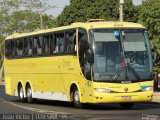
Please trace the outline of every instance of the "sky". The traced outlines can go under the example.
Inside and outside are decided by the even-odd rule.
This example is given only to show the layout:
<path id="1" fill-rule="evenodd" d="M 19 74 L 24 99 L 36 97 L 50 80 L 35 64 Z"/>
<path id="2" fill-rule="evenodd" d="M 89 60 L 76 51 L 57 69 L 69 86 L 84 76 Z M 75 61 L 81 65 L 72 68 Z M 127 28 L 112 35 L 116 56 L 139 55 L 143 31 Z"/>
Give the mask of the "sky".
<path id="1" fill-rule="evenodd" d="M 55 17 L 57 17 L 62 11 L 65 6 L 70 4 L 70 0 L 48 0 L 48 4 L 51 5 L 56 6 L 56 7 L 47 11 L 47 14 L 52 15 Z"/>
<path id="2" fill-rule="evenodd" d="M 62 11 L 65 6 L 70 4 L 70 0 L 48 0 L 48 4 L 51 5 L 57 6 L 55 8 L 51 9 L 46 12 L 48 15 L 54 15 L 52 16 L 57 17 Z M 133 3 L 136 5 L 140 4 L 142 0 L 133 0 Z"/>

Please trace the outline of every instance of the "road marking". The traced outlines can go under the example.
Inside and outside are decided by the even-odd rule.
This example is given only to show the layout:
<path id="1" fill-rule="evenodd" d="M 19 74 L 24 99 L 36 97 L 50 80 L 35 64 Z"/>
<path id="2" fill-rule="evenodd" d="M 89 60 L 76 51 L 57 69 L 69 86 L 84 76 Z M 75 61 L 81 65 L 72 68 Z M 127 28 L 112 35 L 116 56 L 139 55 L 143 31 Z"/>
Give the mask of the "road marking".
<path id="1" fill-rule="evenodd" d="M 17 107 L 25 109 L 31 111 L 40 113 L 53 114 L 69 114 L 71 113 L 62 112 L 52 111 L 46 110 L 35 108 L 27 107 L 15 104 L 15 103 L 10 102 L 3 100 L 5 99 L 0 99 L 0 101 L 2 101 L 6 103 L 10 104 Z"/>

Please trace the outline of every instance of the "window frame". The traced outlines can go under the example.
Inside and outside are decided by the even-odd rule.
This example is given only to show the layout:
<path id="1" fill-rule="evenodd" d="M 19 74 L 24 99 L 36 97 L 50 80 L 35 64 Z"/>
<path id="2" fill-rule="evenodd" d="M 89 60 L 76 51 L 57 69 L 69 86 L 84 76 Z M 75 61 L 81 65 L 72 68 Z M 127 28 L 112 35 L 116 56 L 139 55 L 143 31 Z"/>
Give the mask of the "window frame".
<path id="1" fill-rule="evenodd" d="M 5 57 L 8 59 L 12 59 L 27 58 L 42 57 L 51 56 L 56 56 L 71 55 L 75 56 L 79 55 L 77 53 L 78 46 L 77 39 L 77 30 L 81 28 L 70 28 L 68 29 L 67 29 L 56 31 L 46 33 L 31 35 L 18 38 L 9 39 L 5 40 Z M 75 37 L 73 41 L 76 43 L 74 43 L 76 46 L 76 50 L 70 53 L 66 51 L 67 47 L 67 32 L 72 32 L 73 30 L 73 37 L 75 33 Z M 34 37 L 39 37 L 41 36 L 42 38 L 42 43 L 41 50 L 41 54 L 34 53 L 34 46 L 33 41 L 34 43 Z M 23 41 L 22 54 L 23 55 L 16 55 L 16 49 L 17 47 L 18 49 L 16 41 L 18 40 L 22 40 Z M 53 53 L 53 50 L 55 50 L 56 44 L 60 45 L 62 42 L 62 48 L 58 48 L 59 50 L 61 49 L 62 51 L 57 53 Z M 7 49 L 6 43 L 9 44 L 10 52 L 12 48 L 12 50 L 13 52 L 8 55 L 6 55 L 6 47 Z M 43 43 L 45 42 L 48 41 L 47 43 L 49 47 L 48 53 L 47 51 L 45 54 L 44 48 L 45 50 L 45 45 Z M 31 53 L 30 55 L 28 50 L 28 53 L 25 53 L 26 51 L 27 46 L 28 46 L 28 49 L 31 49 Z M 58 39 L 64 39 L 61 42 L 58 40 L 56 41 L 56 37 Z M 49 36 L 48 40 L 45 40 L 45 36 Z M 83 29 L 87 34 L 87 30 L 83 28 L 80 29 Z M 26 44 L 28 40 L 28 45 L 26 46 L 25 44 Z M 11 45 L 12 43 L 13 45 L 13 46 Z M 62 37 L 60 36 L 63 35 Z M 58 43 L 55 42 L 57 42 L 58 41 Z M 37 44 L 36 46 L 38 46 Z M 75 47 L 74 48 L 75 50 Z"/>

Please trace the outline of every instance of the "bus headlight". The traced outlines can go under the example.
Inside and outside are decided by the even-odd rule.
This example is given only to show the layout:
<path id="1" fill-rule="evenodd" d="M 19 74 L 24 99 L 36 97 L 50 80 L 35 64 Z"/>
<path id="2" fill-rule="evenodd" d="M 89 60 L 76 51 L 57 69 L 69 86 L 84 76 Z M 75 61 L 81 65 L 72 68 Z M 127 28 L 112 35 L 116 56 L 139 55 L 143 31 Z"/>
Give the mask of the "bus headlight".
<path id="1" fill-rule="evenodd" d="M 152 91 L 153 89 L 153 87 L 146 87 L 148 88 L 144 88 L 143 87 L 142 92 Z"/>
<path id="2" fill-rule="evenodd" d="M 108 89 L 100 88 L 94 88 L 95 91 L 101 93 L 111 93 L 112 91 Z"/>

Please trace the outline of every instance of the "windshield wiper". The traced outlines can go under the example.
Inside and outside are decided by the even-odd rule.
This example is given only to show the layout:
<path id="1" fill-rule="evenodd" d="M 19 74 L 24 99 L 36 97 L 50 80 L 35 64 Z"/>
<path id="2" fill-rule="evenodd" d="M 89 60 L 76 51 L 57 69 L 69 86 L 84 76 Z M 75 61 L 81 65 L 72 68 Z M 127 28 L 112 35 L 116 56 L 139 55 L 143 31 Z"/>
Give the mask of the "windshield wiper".
<path id="1" fill-rule="evenodd" d="M 128 78 L 128 73 L 127 69 L 129 68 L 130 69 L 132 74 L 133 74 L 136 79 L 141 80 L 140 76 L 138 74 L 135 70 L 131 65 L 132 64 L 125 61 L 126 59 L 124 46 L 123 41 L 123 36 L 121 32 L 119 40 L 120 40 L 120 41 L 122 53 L 121 60 L 119 67 L 116 71 L 114 75 L 113 76 L 112 80 L 114 81 L 117 77 L 120 72 L 120 70 L 124 68 L 125 79 L 126 81 L 129 77 Z"/>
<path id="2" fill-rule="evenodd" d="M 113 76 L 112 80 L 114 81 L 118 76 L 120 72 L 121 69 L 125 69 L 125 77 L 126 75 L 125 79 L 127 80 L 128 76 L 128 72 L 126 72 L 126 68 L 130 68 L 128 69 L 132 71 L 131 72 L 135 77 L 136 79 L 141 81 L 141 79 L 137 72 L 136 71 L 131 65 L 130 63 L 125 63 L 125 60 L 122 60 L 119 66 L 119 67 Z"/>
<path id="3" fill-rule="evenodd" d="M 120 71 L 120 67 L 119 67 L 113 76 L 112 80 L 114 81 L 117 77 Z"/>
<path id="4" fill-rule="evenodd" d="M 131 63 L 127 63 L 128 68 L 129 68 L 137 79 L 141 81 L 141 79 L 137 72 L 136 71 L 130 64 Z"/>
<path id="5" fill-rule="evenodd" d="M 117 77 L 120 72 L 120 70 L 124 68 L 124 70 L 126 66 L 124 58 L 122 56 L 122 59 L 120 63 L 118 68 L 113 76 L 112 80 L 114 81 Z"/>

